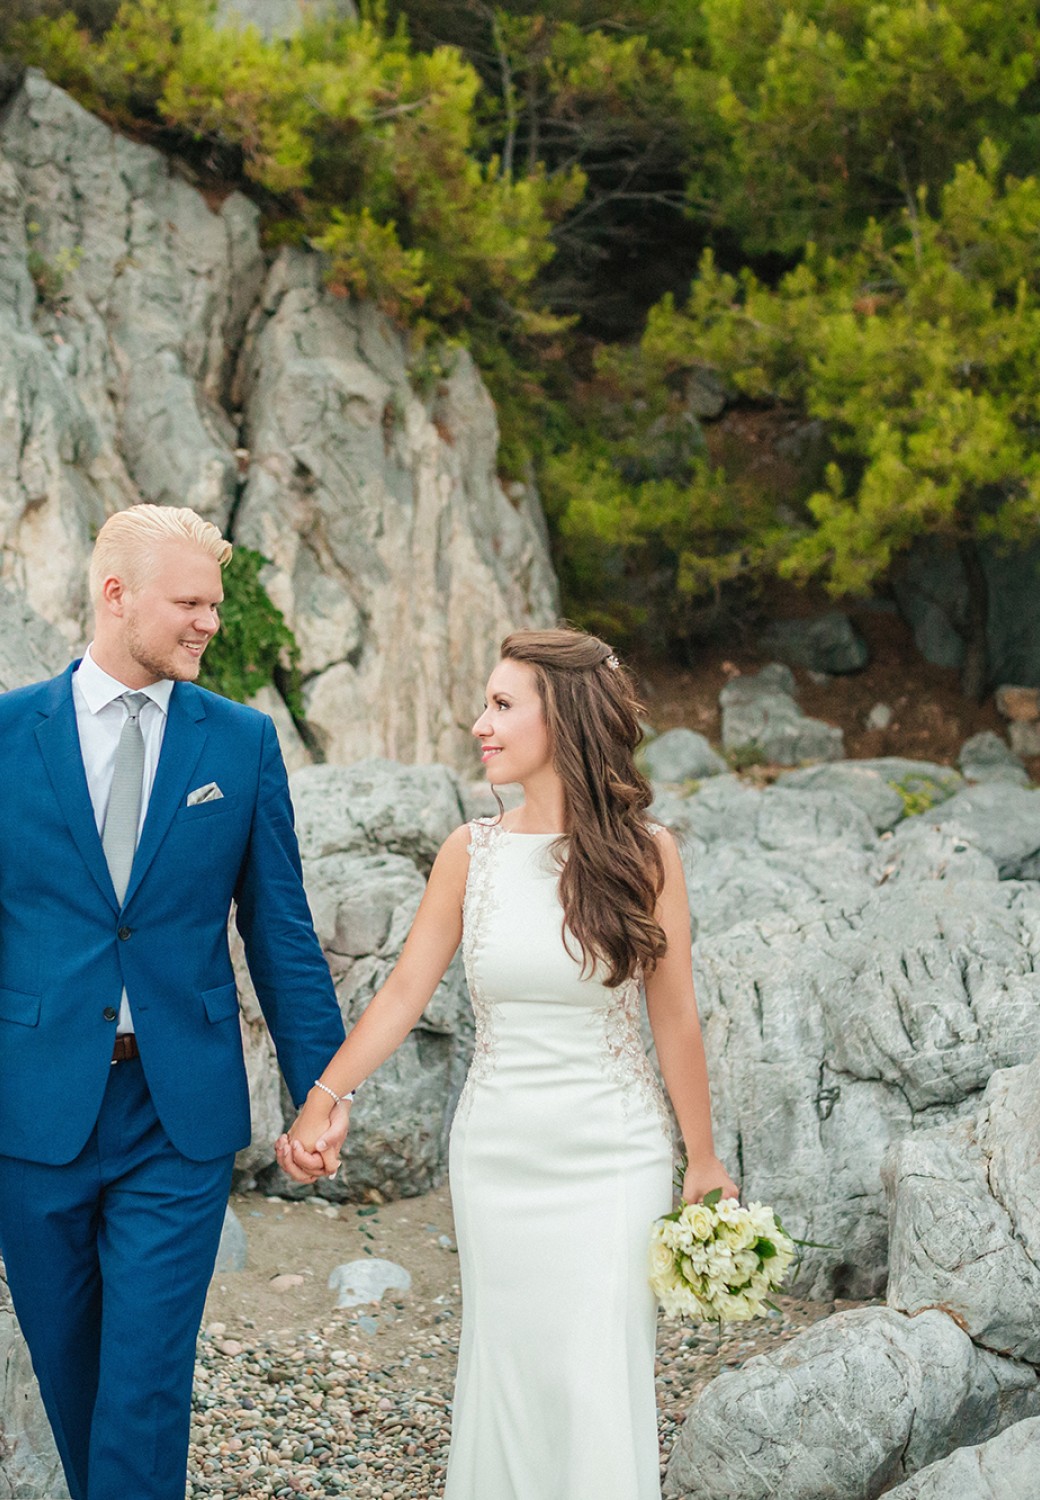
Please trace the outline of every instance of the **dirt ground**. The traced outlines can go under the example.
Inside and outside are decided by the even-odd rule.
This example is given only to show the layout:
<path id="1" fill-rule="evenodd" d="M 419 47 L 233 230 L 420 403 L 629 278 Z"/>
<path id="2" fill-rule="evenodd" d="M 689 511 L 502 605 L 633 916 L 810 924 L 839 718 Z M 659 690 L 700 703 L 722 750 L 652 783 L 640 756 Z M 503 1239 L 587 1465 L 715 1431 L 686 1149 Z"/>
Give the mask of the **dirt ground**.
<path id="1" fill-rule="evenodd" d="M 448 1188 L 444 1186 L 425 1196 L 382 1205 L 332 1205 L 318 1198 L 294 1201 L 266 1197 L 256 1192 L 234 1195 L 230 1203 L 247 1236 L 249 1254 L 247 1270 L 216 1275 L 211 1286 L 204 1322 L 225 1324 L 225 1337 L 233 1340 L 236 1330 L 270 1336 L 321 1326 L 334 1316 L 336 1294 L 328 1288 L 328 1276 L 337 1265 L 371 1256 L 388 1259 L 404 1267 L 412 1277 L 412 1291 L 405 1297 L 387 1293 L 380 1307 L 366 1306 L 344 1313 L 345 1324 L 366 1313 L 380 1312 L 378 1343 L 387 1360 L 404 1354 L 418 1324 L 430 1326 L 458 1313 L 458 1262 Z M 407 1308 L 408 1316 L 403 1319 L 387 1315 Z M 302 1277 L 299 1283 L 277 1279 Z"/>
<path id="2" fill-rule="evenodd" d="M 993 730 L 1006 739 L 1006 726 L 989 695 L 980 705 L 962 696 L 957 671 L 932 666 L 920 656 L 908 626 L 893 610 L 870 603 L 844 601 L 841 605 L 866 641 L 871 654 L 867 667 L 857 673 L 816 680 L 804 669 L 794 667 L 800 708 L 808 715 L 836 725 L 843 730 L 846 757 L 861 758 L 896 755 L 954 765 L 963 741 L 981 730 Z M 703 734 L 718 746 L 721 738 L 718 693 L 735 674 L 759 671 L 769 658 L 756 649 L 752 634 L 744 644 L 706 645 L 700 649 L 695 665 L 683 668 L 638 660 L 634 662 L 649 721 L 658 732 L 682 725 Z M 778 595 L 775 614 L 779 617 L 818 613 L 836 606 L 824 596 Z M 864 725 L 871 708 L 885 702 L 895 713 L 887 730 L 869 730 Z M 1040 757 L 1026 762 L 1032 780 L 1040 782 Z"/>

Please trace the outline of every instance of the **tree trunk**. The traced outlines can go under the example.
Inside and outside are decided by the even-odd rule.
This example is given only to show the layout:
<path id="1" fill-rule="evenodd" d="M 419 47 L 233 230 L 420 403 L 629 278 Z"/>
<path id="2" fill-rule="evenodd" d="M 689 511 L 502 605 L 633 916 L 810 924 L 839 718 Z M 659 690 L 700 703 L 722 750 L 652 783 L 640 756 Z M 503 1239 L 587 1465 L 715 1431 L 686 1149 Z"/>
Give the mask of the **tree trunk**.
<path id="1" fill-rule="evenodd" d="M 981 702 L 989 686 L 989 665 L 987 632 L 988 612 L 988 585 L 977 542 L 970 540 L 960 542 L 958 548 L 967 584 L 968 593 L 965 638 L 966 653 L 961 673 L 961 687 L 965 696 L 976 702 Z"/>

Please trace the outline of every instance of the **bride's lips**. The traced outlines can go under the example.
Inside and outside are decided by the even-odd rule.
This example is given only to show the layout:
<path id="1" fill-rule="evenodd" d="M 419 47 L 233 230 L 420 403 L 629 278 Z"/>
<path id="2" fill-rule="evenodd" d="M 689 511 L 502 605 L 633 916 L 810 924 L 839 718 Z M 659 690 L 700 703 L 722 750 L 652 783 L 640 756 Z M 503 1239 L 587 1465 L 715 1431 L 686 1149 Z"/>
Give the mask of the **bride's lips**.
<path id="1" fill-rule="evenodd" d="M 481 754 L 482 763 L 487 763 L 496 755 L 501 753 L 501 747 L 493 746 L 483 746 Z"/>

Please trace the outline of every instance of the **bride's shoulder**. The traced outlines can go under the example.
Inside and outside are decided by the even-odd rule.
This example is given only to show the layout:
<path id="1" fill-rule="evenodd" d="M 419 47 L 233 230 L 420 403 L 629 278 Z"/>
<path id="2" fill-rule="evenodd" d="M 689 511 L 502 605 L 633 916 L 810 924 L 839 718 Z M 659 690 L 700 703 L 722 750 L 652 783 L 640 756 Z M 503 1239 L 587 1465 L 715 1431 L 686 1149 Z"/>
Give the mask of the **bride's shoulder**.
<path id="1" fill-rule="evenodd" d="M 681 864 L 679 849 L 674 833 L 664 825 L 658 822 L 648 819 L 645 825 L 646 829 L 653 837 L 660 856 L 664 862 L 666 873 L 672 865 Z"/>
<path id="2" fill-rule="evenodd" d="M 460 894 L 465 886 L 469 863 L 470 852 L 471 824 L 462 824 L 455 828 L 441 844 L 430 873 L 429 885 L 435 892 L 455 888 Z"/>

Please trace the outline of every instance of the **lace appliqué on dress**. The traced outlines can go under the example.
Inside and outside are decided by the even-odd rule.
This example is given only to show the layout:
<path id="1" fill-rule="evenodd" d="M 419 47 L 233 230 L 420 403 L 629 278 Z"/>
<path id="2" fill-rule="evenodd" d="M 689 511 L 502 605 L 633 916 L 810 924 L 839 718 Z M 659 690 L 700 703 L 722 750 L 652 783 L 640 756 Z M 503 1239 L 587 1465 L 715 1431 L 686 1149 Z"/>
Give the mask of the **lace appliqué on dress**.
<path id="1" fill-rule="evenodd" d="M 645 1049 L 640 1028 L 641 988 L 639 980 L 631 979 L 617 987 L 614 1000 L 603 1014 L 603 1043 L 610 1076 L 623 1089 L 626 1100 L 636 1098 L 648 1113 L 657 1119 L 670 1143 L 673 1132 L 672 1120 L 660 1086 Z"/>
<path id="2" fill-rule="evenodd" d="M 479 819 L 470 823 L 471 839 L 467 849 L 470 859 L 463 904 L 463 953 L 465 972 L 475 1019 L 475 1037 L 473 1055 L 456 1111 L 460 1115 L 471 1105 L 475 1084 L 490 1075 L 495 1063 L 494 1007 L 483 995 L 476 974 L 476 952 L 495 902 L 491 866 L 494 842 L 498 830 L 495 821 Z"/>

